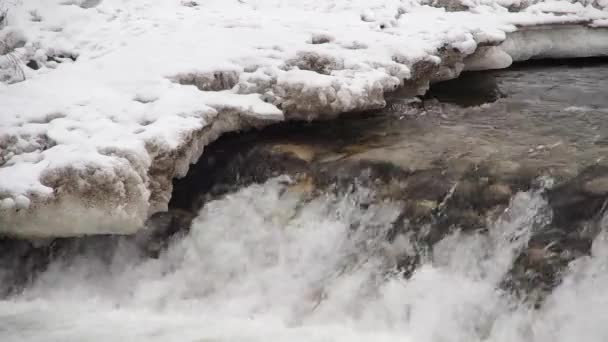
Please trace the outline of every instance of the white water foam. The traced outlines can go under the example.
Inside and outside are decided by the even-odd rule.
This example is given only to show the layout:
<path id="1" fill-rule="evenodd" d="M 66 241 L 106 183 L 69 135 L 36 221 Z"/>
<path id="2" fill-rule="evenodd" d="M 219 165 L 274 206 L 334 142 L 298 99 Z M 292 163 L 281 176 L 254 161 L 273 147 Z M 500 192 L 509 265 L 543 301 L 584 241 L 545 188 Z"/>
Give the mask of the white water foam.
<path id="1" fill-rule="evenodd" d="M 190 234 L 171 245 L 168 251 L 158 259 L 135 262 L 127 249 L 119 253 L 109 265 L 91 257 L 82 257 L 68 264 L 55 264 L 32 286 L 19 296 L 0 302 L 0 341 L 25 341 L 395 341 L 429 342 L 474 341 L 510 342 L 519 341 L 606 341 L 608 337 L 608 291 L 608 262 L 608 238 L 603 234 L 594 242 L 593 256 L 578 261 L 560 287 L 554 291 L 543 308 L 536 310 L 514 300 L 497 288 L 519 251 L 526 245 L 531 229 L 551 216 L 540 193 L 518 193 L 500 219 L 488 226 L 489 234 L 452 234 L 437 244 L 428 260 L 406 279 L 394 271 L 395 251 L 410 248 L 402 238 L 388 245 L 385 235 L 400 212 L 399 203 L 370 201 L 374 193 L 360 189 L 345 197 L 329 195 L 308 200 L 283 179 L 274 179 L 262 185 L 253 185 L 206 205 L 194 222 Z"/>

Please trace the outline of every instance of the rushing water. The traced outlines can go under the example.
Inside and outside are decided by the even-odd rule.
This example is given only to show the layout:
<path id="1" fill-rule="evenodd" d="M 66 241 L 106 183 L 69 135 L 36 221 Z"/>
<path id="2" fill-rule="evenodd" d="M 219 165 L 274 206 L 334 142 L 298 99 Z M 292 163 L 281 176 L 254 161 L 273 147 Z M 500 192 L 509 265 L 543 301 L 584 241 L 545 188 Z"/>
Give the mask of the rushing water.
<path id="1" fill-rule="evenodd" d="M 452 234 L 436 245 L 428 261 L 406 280 L 392 268 L 394 249 L 412 248 L 402 240 L 387 244 L 384 235 L 400 211 L 391 203 L 381 203 L 361 209 L 360 204 L 374 194 L 363 188 L 348 196 L 338 198 L 328 195 L 304 202 L 301 192 L 293 191 L 279 178 L 260 185 L 254 185 L 205 206 L 193 224 L 191 234 L 176 242 L 160 259 L 129 263 L 128 252 L 118 254 L 109 266 L 85 257 L 66 264 L 56 264 L 19 297 L 0 303 L 0 329 L 4 341 L 127 341 L 338 341 L 398 340 L 417 341 L 571 341 L 584 335 L 587 341 L 604 341 L 608 336 L 607 285 L 608 247 L 602 237 L 594 243 L 594 257 L 579 262 L 541 310 L 534 310 L 497 289 L 518 250 L 524 245 L 535 222 L 546 220 L 550 214 L 540 193 L 520 193 L 514 197 L 508 211 L 489 227 L 489 234 Z"/>
<path id="2" fill-rule="evenodd" d="M 517 193 L 506 210 L 494 221 L 488 223 L 487 232 L 454 232 L 437 243 L 410 277 L 404 277 L 395 267 L 397 254 L 416 248 L 402 235 L 389 243 L 385 237 L 402 210 L 397 202 L 376 200 L 374 189 L 359 187 L 347 195 L 326 194 L 312 198 L 284 177 L 278 177 L 261 184 L 254 184 L 206 204 L 194 221 L 188 234 L 177 238 L 158 259 L 142 259 L 135 256 L 127 243 L 108 260 L 99 258 L 94 251 L 56 262 L 21 293 L 0 301 L 0 341 L 288 341 L 314 341 L 511 342 L 608 341 L 608 215 L 600 222 L 602 233 L 594 240 L 591 257 L 581 257 L 571 264 L 562 282 L 537 309 L 505 292 L 499 286 L 520 250 L 525 247 L 534 229 L 550 220 L 552 215 L 541 189 Z M 595 98 L 586 101 L 595 107 Z"/>

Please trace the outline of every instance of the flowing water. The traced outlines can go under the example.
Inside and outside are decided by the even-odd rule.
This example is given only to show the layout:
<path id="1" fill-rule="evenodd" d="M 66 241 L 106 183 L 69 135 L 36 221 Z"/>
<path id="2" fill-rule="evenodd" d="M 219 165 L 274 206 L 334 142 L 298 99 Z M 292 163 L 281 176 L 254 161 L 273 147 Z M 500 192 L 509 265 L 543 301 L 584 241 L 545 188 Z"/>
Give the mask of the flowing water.
<path id="1" fill-rule="evenodd" d="M 242 188 L 205 204 L 194 220 L 188 233 L 177 237 L 158 258 L 141 258 L 134 255 L 129 244 L 120 245 L 109 258 L 100 258 L 95 251 L 55 262 L 22 292 L 0 301 L 0 341 L 314 341 L 511 342 L 608 341 L 608 215 L 599 221 L 601 232 L 594 240 L 591 255 L 578 258 L 569 267 L 561 283 L 538 308 L 502 290 L 500 285 L 518 254 L 526 245 L 534 230 L 550 221 L 553 214 L 542 188 L 516 193 L 506 209 L 488 224 L 485 232 L 453 232 L 434 245 L 411 275 L 405 277 L 397 266 L 397 255 L 415 249 L 410 240 L 399 236 L 388 243 L 386 236 L 402 210 L 397 202 L 377 199 L 375 189 L 359 186 L 345 194 L 328 193 L 311 196 L 299 190 L 286 175 Z M 582 98 L 560 99 L 576 119 L 574 123 L 596 120 L 608 106 L 606 98 Z M 563 75 L 586 80 L 590 87 L 600 71 L 608 75 L 608 66 L 563 71 L 558 78 L 552 69 L 528 72 L 541 83 L 553 82 L 560 87 L 571 81 Z M 582 134 L 576 145 L 580 149 L 597 144 L 599 137 Z M 594 112 L 586 118 L 580 113 L 591 111 L 570 103 L 584 100 Z M 503 73 L 502 80 L 519 79 L 516 70 Z M 522 85 L 527 93 L 534 93 L 535 84 Z M 538 99 L 529 103 L 536 110 L 543 105 Z M 525 91 L 516 86 L 511 91 Z M 601 128 L 597 135 L 608 133 Z M 597 158 L 595 150 L 589 157 Z"/>

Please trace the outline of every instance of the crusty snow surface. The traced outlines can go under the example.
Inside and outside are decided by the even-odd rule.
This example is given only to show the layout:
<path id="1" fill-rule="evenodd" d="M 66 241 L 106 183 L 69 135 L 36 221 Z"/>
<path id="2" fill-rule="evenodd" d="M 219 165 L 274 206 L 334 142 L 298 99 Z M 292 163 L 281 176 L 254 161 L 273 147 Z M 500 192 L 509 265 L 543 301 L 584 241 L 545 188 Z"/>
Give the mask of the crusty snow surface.
<path id="1" fill-rule="evenodd" d="M 327 119 L 342 113 L 383 107 L 384 93 L 416 83 L 415 92 L 423 91 L 430 81 L 457 77 L 462 68 L 483 69 L 506 67 L 516 60 L 538 57 L 608 54 L 608 15 L 601 0 L 590 5 L 560 1 L 541 2 L 525 7 L 518 1 L 463 1 L 470 9 L 454 13 L 413 0 L 197 0 L 23 0 L 8 4 L 7 20 L 0 32 L 0 103 L 0 234 L 27 237 L 40 237 L 111 233 L 130 234 L 141 228 L 148 215 L 166 209 L 172 190 L 171 179 L 185 175 L 189 165 L 199 158 L 205 146 L 224 132 L 257 127 L 287 119 Z M 575 25 L 565 41 L 550 31 L 524 28 L 569 24 Z M 536 44 L 539 35 L 549 37 Z M 492 47 L 506 41 L 505 48 Z"/>

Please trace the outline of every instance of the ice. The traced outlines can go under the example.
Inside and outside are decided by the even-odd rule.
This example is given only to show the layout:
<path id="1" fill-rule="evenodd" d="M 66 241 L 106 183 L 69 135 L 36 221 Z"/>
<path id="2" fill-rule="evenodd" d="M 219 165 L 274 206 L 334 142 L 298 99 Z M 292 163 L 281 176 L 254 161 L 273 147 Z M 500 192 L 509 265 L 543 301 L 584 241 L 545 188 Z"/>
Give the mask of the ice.
<path id="1" fill-rule="evenodd" d="M 587 56 L 605 53 L 605 30 L 591 27 L 605 26 L 608 15 L 601 7 L 554 1 L 532 5 L 519 12 L 508 12 L 506 7 L 521 5 L 517 2 L 488 0 L 468 3 L 469 11 L 451 12 L 426 5 L 425 1 L 266 0 L 193 2 L 140 0 L 128 1 L 110 0 L 96 1 L 30 0 L 10 4 L 6 26 L 0 30 L 0 36 L 10 42 L 0 59 L 0 72 L 11 84 L 0 84 L 0 234 L 33 237 L 135 232 L 149 215 L 165 209 L 172 193 L 172 178 L 185 176 L 188 167 L 202 155 L 204 146 L 226 132 L 264 126 L 284 119 L 329 119 L 346 112 L 384 107 L 384 94 L 412 82 L 420 84 L 456 77 L 464 66 L 461 59 L 473 54 L 467 63 L 470 69 L 500 68 L 526 58 Z M 437 74 L 412 74 L 415 63 L 439 59 L 446 50 L 460 58 L 446 59 Z M 479 46 L 495 46 L 506 40 L 499 49 L 486 49 L 485 55 L 475 54 Z M 536 25 L 555 25 L 545 30 L 523 30 Z M 568 24 L 577 26 L 552 33 L 554 27 Z"/>
<path id="2" fill-rule="evenodd" d="M 567 26 L 549 27 L 527 29 L 512 33 L 500 46 L 500 49 L 507 53 L 515 61 L 519 61 L 531 59 L 554 58 L 568 58 L 601 56 L 608 56 L 608 47 L 606 43 L 606 36 L 608 33 L 608 29 L 593 29 L 581 26 Z"/>
<path id="3" fill-rule="evenodd" d="M 500 47 L 493 46 L 491 47 L 485 47 L 479 48 L 476 52 L 465 59 L 465 70 L 484 70 L 501 69 L 510 66 L 513 62 L 513 58 Z"/>

